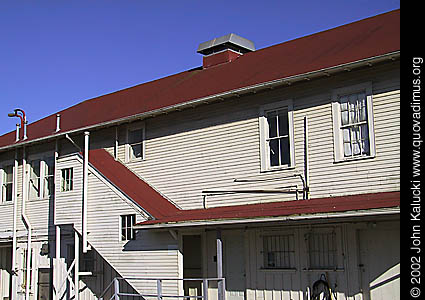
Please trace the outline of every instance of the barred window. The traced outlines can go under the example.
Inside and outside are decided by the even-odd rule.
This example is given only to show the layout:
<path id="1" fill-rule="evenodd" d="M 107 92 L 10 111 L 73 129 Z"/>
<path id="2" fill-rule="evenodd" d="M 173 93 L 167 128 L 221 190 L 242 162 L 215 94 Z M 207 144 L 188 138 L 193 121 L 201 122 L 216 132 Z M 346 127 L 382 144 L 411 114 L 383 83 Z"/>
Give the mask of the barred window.
<path id="1" fill-rule="evenodd" d="M 337 248 L 336 235 L 335 231 L 329 232 L 312 232 L 307 235 L 307 240 L 309 263 L 309 269 L 335 269 L 338 267 L 337 254 Z"/>
<path id="2" fill-rule="evenodd" d="M 269 235 L 263 236 L 263 249 L 264 269 L 291 269 L 295 267 L 295 257 L 294 234 L 287 234 L 285 235 Z"/>

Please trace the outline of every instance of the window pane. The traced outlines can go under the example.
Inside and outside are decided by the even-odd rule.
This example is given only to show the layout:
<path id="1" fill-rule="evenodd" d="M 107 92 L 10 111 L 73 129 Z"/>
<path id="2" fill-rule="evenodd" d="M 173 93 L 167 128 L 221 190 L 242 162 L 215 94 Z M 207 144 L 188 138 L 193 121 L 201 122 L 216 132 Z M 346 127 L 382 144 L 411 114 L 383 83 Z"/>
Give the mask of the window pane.
<path id="1" fill-rule="evenodd" d="M 289 147 L 289 138 L 281 138 L 280 141 L 280 149 L 281 161 L 281 165 L 289 165 L 290 150 Z"/>
<path id="2" fill-rule="evenodd" d="M 277 137 L 277 115 L 275 111 L 271 112 L 270 111 L 267 115 L 267 119 L 269 127 L 269 136 L 270 138 Z"/>
<path id="3" fill-rule="evenodd" d="M 13 191 L 12 187 L 12 183 L 9 183 L 5 185 L 5 190 L 6 188 L 5 195 L 5 199 L 3 200 L 8 201 L 12 201 L 12 195 Z"/>
<path id="4" fill-rule="evenodd" d="M 288 114 L 287 110 L 279 110 L 279 116 L 278 114 L 279 124 L 279 136 L 289 135 L 288 134 Z"/>
<path id="5" fill-rule="evenodd" d="M 344 142 L 344 156 L 346 157 L 350 157 L 352 155 L 351 146 L 351 142 Z"/>
<path id="6" fill-rule="evenodd" d="M 142 136 L 142 129 L 137 129 L 139 130 L 133 130 L 128 132 L 128 141 L 130 144 L 137 143 L 141 142 L 143 137 Z"/>
<path id="7" fill-rule="evenodd" d="M 142 156 L 142 146 L 141 144 L 137 144 L 135 145 L 131 145 L 131 150 L 132 158 L 141 158 Z"/>
<path id="8" fill-rule="evenodd" d="M 270 153 L 270 165 L 273 166 L 278 166 L 279 164 L 279 150 L 278 139 L 274 139 L 269 141 Z"/>

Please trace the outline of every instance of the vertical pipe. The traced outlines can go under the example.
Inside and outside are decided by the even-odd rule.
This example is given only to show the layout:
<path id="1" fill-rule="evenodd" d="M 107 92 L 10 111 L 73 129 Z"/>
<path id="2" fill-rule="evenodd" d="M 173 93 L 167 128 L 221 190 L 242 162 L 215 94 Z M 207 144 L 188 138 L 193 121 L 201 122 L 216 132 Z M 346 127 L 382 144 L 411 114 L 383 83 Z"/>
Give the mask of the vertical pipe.
<path id="1" fill-rule="evenodd" d="M 203 279 L 203 300 L 208 300 L 208 279 Z"/>
<path id="2" fill-rule="evenodd" d="M 54 282 L 55 286 L 53 290 L 53 300 L 58 300 L 60 296 L 59 286 L 60 284 L 60 261 L 61 241 L 61 229 L 59 225 L 56 225 L 56 235 L 55 240 L 56 244 L 55 251 L 55 260 L 53 273 L 54 277 Z"/>
<path id="3" fill-rule="evenodd" d="M 309 199 L 309 193 L 310 195 L 309 186 L 309 159 L 308 155 L 309 145 L 309 141 L 308 130 L 309 132 L 308 123 L 308 118 L 306 115 L 304 118 L 304 133 L 305 137 L 304 146 L 304 168 L 305 186 L 304 197 L 305 199 Z"/>
<path id="4" fill-rule="evenodd" d="M 12 252 L 12 262 L 11 266 L 12 274 L 12 299 L 16 299 L 17 295 L 17 274 L 16 270 L 17 254 L 17 223 L 18 203 L 18 199 L 17 195 L 18 195 L 17 189 L 18 185 L 18 166 L 19 168 L 18 159 L 18 149 L 16 149 L 15 152 L 14 166 L 13 175 L 13 229 Z"/>
<path id="5" fill-rule="evenodd" d="M 116 161 L 118 158 L 118 142 L 119 144 L 118 135 L 118 126 L 116 126 L 115 129 L 115 135 L 114 152 L 114 157 Z"/>
<path id="6" fill-rule="evenodd" d="M 114 300 L 118 300 L 120 299 L 119 292 L 120 294 L 119 284 L 119 280 L 116 278 L 114 278 Z"/>
<path id="7" fill-rule="evenodd" d="M 31 278 L 32 284 L 32 289 L 33 299 L 38 299 L 38 261 L 35 248 L 32 248 L 32 280 Z"/>
<path id="8" fill-rule="evenodd" d="M 217 244 L 217 278 L 219 279 L 218 284 L 218 300 L 224 300 L 224 295 L 225 291 L 224 282 L 223 280 L 219 280 L 223 278 L 223 246 L 221 233 L 221 229 L 217 229 L 216 246 Z"/>
<path id="9" fill-rule="evenodd" d="M 56 231 L 55 242 L 55 257 L 53 260 L 53 282 L 54 286 L 53 291 L 53 300 L 57 300 L 59 296 L 59 291 L 57 290 L 59 287 L 59 270 L 60 248 L 60 227 L 56 225 L 56 191 L 58 187 L 57 172 L 57 162 L 59 147 L 57 138 L 55 142 L 54 165 L 54 176 L 53 211 L 53 223 L 55 226 Z"/>
<path id="10" fill-rule="evenodd" d="M 56 117 L 56 128 L 55 132 L 59 132 L 60 130 L 60 119 L 61 115 L 59 114 L 57 114 Z"/>
<path id="11" fill-rule="evenodd" d="M 27 165 L 26 160 L 26 150 L 23 146 L 23 157 L 22 162 L 23 160 L 22 166 L 23 170 L 22 177 L 22 218 L 26 227 L 28 232 L 27 243 L 27 257 L 26 268 L 27 272 L 26 276 L 25 297 L 26 300 L 30 300 L 30 291 L 29 289 L 31 281 L 30 274 L 31 267 L 30 263 L 31 257 L 31 241 L 32 229 L 31 224 L 26 214 L 26 203 L 27 193 L 26 166 Z"/>
<path id="12" fill-rule="evenodd" d="M 19 130 L 20 132 L 19 128 L 20 130 L 20 125 L 18 122 L 16 125 L 16 137 L 15 142 L 18 142 L 19 140 L 20 134 Z"/>
<path id="13" fill-rule="evenodd" d="M 79 300 L 79 254 L 80 254 L 79 247 L 79 238 L 78 233 L 75 229 L 74 231 L 74 259 L 75 263 L 74 266 L 74 279 L 75 295 L 74 300 Z"/>
<path id="14" fill-rule="evenodd" d="M 87 244 L 87 205 L 88 183 L 88 171 L 89 149 L 89 134 L 91 134 L 88 131 L 84 132 L 85 141 L 84 156 L 84 165 L 83 186 L 83 205 L 82 226 L 82 237 L 83 249 L 83 253 L 86 253 L 88 249 Z"/>
<path id="15" fill-rule="evenodd" d="M 162 281 L 161 279 L 157 279 L 157 300 L 162 300 Z"/>

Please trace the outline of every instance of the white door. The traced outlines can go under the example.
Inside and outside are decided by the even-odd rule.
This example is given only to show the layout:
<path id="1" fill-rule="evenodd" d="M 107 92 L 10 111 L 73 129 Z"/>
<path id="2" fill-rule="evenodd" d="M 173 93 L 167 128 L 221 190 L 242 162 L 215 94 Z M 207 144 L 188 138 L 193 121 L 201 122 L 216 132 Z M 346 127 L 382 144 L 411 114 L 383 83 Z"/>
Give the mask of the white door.
<path id="1" fill-rule="evenodd" d="M 400 233 L 399 228 L 379 228 L 384 225 L 378 223 L 377 227 L 374 229 L 361 230 L 359 233 L 360 241 L 360 267 L 363 295 L 364 300 L 400 300 Z"/>
<path id="2" fill-rule="evenodd" d="M 224 275 L 226 279 L 226 300 L 245 300 L 245 257 L 244 236 L 242 231 L 230 231 L 228 232 L 224 232 L 223 245 L 224 251 Z"/>

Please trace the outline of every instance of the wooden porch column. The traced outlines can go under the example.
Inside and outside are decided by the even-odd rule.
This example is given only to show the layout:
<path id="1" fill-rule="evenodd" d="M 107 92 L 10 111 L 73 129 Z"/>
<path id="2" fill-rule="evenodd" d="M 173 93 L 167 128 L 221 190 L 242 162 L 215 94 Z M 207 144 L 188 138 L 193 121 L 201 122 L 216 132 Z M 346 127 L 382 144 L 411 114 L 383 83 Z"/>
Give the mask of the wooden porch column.
<path id="1" fill-rule="evenodd" d="M 217 278 L 223 278 L 223 245 L 221 233 L 221 229 L 217 229 L 217 235 L 216 239 L 217 249 Z M 223 280 L 219 280 L 218 283 L 218 300 L 225 300 L 225 283 Z"/>

